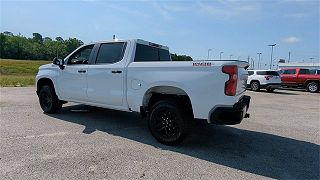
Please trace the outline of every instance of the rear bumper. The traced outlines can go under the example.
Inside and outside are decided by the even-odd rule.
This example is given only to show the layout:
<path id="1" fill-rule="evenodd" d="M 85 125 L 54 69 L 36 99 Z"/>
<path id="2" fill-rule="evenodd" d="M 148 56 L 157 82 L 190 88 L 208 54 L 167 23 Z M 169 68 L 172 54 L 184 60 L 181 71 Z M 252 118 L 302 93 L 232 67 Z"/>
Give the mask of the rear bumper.
<path id="1" fill-rule="evenodd" d="M 210 123 L 224 125 L 232 125 L 239 124 L 242 120 L 244 118 L 248 118 L 249 116 L 249 114 L 247 113 L 250 103 L 250 96 L 247 96 L 245 95 L 236 103 L 231 107 L 216 107 L 212 110 L 210 115 L 209 117 Z"/>
<path id="2" fill-rule="evenodd" d="M 272 88 L 273 89 L 277 89 L 281 87 L 281 83 L 271 83 L 267 84 L 263 84 L 259 86 L 263 89 L 267 89 Z"/>

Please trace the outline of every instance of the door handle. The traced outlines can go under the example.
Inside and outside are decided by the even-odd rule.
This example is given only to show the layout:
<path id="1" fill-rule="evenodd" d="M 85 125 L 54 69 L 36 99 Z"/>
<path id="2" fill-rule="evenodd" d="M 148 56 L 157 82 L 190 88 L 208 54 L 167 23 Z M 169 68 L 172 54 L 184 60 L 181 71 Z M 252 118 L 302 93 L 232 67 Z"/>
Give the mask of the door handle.
<path id="1" fill-rule="evenodd" d="M 86 70 L 81 69 L 77 71 L 80 73 L 86 73 Z"/>
<path id="2" fill-rule="evenodd" d="M 115 74 L 118 73 L 119 73 L 119 74 L 123 72 L 119 70 L 116 71 L 114 70 L 111 72 Z"/>

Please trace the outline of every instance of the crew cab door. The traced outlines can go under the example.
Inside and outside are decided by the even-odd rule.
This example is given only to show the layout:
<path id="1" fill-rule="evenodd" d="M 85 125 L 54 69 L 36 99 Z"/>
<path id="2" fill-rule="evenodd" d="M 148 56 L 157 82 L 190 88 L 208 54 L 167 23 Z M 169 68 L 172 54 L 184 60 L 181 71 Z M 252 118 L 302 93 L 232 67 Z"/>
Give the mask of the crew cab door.
<path id="1" fill-rule="evenodd" d="M 94 45 L 89 45 L 81 48 L 76 51 L 67 58 L 65 64 L 64 69 L 61 70 L 61 73 L 58 80 L 59 86 L 59 94 L 62 98 L 63 100 L 67 100 L 82 101 L 87 99 L 87 76 L 88 62 L 92 54 L 92 50 Z"/>
<path id="2" fill-rule="evenodd" d="M 283 84 L 288 85 L 296 85 L 297 75 L 296 69 L 287 69 L 283 70 L 283 72 L 281 76 L 281 80 Z"/>
<path id="3" fill-rule="evenodd" d="M 103 43 L 99 44 L 98 50 L 93 59 L 93 62 L 88 67 L 88 74 L 87 78 L 88 86 L 87 90 L 88 100 L 89 101 L 107 106 L 113 107 L 118 106 L 123 106 L 123 102 L 125 93 L 125 86 L 124 84 L 126 71 L 125 67 L 127 58 L 126 57 L 128 53 L 125 49 L 128 49 L 128 42 L 112 42 L 110 43 Z"/>
<path id="4" fill-rule="evenodd" d="M 307 69 L 299 69 L 299 73 L 298 71 L 297 75 L 298 73 L 297 78 L 297 84 L 300 85 L 304 85 L 302 86 L 306 85 L 306 80 L 311 79 L 309 78 L 313 76 L 310 74 L 315 74 L 309 71 L 311 70 Z"/>

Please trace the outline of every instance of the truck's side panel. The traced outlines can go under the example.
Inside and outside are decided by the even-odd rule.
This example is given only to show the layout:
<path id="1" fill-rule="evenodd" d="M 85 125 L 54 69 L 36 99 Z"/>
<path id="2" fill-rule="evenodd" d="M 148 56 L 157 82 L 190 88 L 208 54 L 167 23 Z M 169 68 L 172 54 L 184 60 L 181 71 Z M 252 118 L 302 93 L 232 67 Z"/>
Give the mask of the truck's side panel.
<path id="1" fill-rule="evenodd" d="M 162 86 L 169 86 L 178 88 L 184 91 L 190 98 L 195 118 L 208 119 L 209 113 L 211 109 L 220 104 L 226 106 L 232 106 L 242 96 L 242 92 L 235 97 L 233 96 L 227 97 L 224 93 L 224 84 L 229 78 L 227 74 L 222 73 L 220 66 L 226 62 L 211 62 L 211 66 L 193 66 L 193 62 L 133 62 L 128 66 L 127 85 L 128 89 L 127 90 L 128 106 L 134 111 L 139 111 L 143 103 L 144 95 L 150 88 Z"/>

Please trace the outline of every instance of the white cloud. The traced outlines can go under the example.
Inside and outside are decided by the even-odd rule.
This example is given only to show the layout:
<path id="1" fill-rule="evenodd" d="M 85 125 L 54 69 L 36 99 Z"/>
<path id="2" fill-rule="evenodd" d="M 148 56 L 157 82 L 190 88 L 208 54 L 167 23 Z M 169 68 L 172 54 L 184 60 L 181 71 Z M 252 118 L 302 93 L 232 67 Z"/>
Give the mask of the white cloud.
<path id="1" fill-rule="evenodd" d="M 285 38 L 283 41 L 283 42 L 291 44 L 300 42 L 301 40 L 302 39 L 294 36 L 292 36 Z"/>
<path id="2" fill-rule="evenodd" d="M 149 1 L 147 0 L 143 2 L 149 3 L 150 6 L 166 20 L 171 20 L 175 19 L 175 15 L 180 13 L 184 13 L 201 14 L 205 16 L 208 16 L 219 19 L 226 19 L 231 20 L 235 19 L 239 20 L 240 19 L 244 20 L 246 19 L 251 20 L 255 20 L 259 18 L 259 14 L 261 10 L 261 4 L 257 3 L 237 1 L 238 0 L 219 0 L 210 2 L 206 1 L 202 2 L 203 1 L 189 1 L 185 3 L 174 2 L 166 3 L 162 1 Z"/>
<path id="3" fill-rule="evenodd" d="M 250 3 L 230 0 L 228 1 L 217 1 L 216 3 L 208 2 L 198 2 L 197 5 L 198 6 L 200 11 L 205 14 L 215 18 L 222 19 L 235 20 L 255 20 L 259 18 L 260 16 L 261 9 L 261 5 L 258 3 Z"/>

